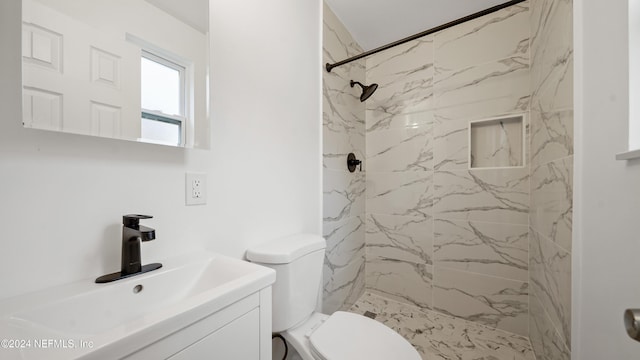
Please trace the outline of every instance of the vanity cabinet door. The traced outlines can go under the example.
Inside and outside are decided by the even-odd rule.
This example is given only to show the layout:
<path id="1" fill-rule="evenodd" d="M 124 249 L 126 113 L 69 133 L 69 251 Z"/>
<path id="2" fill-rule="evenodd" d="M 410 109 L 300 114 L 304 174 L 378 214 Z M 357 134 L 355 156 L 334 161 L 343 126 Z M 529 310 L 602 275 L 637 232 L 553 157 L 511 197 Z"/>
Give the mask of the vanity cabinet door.
<path id="1" fill-rule="evenodd" d="M 216 359 L 251 360 L 260 359 L 260 342 L 259 331 L 260 325 L 259 309 L 256 308 L 221 328 L 169 358 L 172 360 L 195 360 Z"/>
<path id="2" fill-rule="evenodd" d="M 124 359 L 129 360 L 170 359 L 184 359 L 255 360 L 260 359 L 259 348 L 261 325 L 265 320 L 260 321 L 260 315 L 270 317 L 270 303 L 261 306 L 260 293 L 255 293 L 216 312 L 138 350 Z M 271 349 L 263 349 L 262 359 L 270 359 Z M 263 333 L 263 343 L 266 339 L 270 340 L 270 321 L 267 333 Z M 235 354 L 239 357 L 227 357 L 222 354 Z M 267 344 L 272 344 L 269 340 Z"/>

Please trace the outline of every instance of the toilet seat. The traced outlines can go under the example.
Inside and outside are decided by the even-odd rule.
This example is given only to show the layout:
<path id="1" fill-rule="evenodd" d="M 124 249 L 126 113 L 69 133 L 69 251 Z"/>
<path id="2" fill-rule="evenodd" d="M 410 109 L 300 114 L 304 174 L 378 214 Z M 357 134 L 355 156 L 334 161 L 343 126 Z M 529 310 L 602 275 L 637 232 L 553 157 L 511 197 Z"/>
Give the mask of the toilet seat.
<path id="1" fill-rule="evenodd" d="M 356 359 L 379 360 L 399 359 L 406 360 L 421 360 L 420 356 L 410 343 L 396 332 L 384 325 L 374 320 L 361 315 L 339 311 L 332 315 L 309 336 L 310 350 L 318 360 L 352 360 Z"/>

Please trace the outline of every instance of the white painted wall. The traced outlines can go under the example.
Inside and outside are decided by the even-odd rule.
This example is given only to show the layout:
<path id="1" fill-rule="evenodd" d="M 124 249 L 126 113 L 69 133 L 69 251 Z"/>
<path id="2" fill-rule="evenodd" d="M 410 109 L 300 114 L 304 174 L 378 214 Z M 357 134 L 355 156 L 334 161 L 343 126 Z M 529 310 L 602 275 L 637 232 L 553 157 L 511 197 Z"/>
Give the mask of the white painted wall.
<path id="1" fill-rule="evenodd" d="M 638 257 L 640 253 L 640 161 L 615 161 L 615 154 L 627 150 L 628 98 L 627 1 L 598 1 L 574 0 L 575 60 L 575 130 L 576 136 L 574 213 L 572 347 L 573 358 L 582 360 L 619 359 L 636 359 L 640 354 L 640 344 L 631 340 L 625 333 L 622 319 L 624 308 L 640 307 L 640 282 L 638 274 Z"/>
<path id="2" fill-rule="evenodd" d="M 212 98 L 211 151 L 192 150 L 26 129 L 21 125 L 20 58 L 20 0 L 5 0 L 0 2 L 0 105 L 2 112 L 0 131 L 0 299 L 85 278 L 93 278 L 119 269 L 121 215 L 128 213 L 147 213 L 156 217 L 144 223 L 157 230 L 157 240 L 142 245 L 143 262 L 155 261 L 186 251 L 204 248 L 241 258 L 247 247 L 277 237 L 303 231 L 321 234 L 321 1 L 213 0 L 211 8 L 212 24 Z M 184 171 L 206 172 L 208 176 L 208 206 L 184 206 Z"/>

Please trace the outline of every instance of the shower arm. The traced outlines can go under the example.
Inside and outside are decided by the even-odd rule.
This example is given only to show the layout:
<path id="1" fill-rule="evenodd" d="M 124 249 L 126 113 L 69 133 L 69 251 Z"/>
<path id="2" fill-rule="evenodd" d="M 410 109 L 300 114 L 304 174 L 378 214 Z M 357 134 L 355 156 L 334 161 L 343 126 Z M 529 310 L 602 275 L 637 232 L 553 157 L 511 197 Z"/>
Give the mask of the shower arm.
<path id="1" fill-rule="evenodd" d="M 361 59 L 374 54 L 391 48 L 428 35 L 466 22 L 489 14 L 517 4 L 527 0 L 512 0 L 458 19 L 447 23 L 424 31 L 394 42 L 388 44 L 352 57 L 335 63 L 334 64 L 326 63 L 325 67 L 327 72 L 331 72 L 333 68 Z"/>

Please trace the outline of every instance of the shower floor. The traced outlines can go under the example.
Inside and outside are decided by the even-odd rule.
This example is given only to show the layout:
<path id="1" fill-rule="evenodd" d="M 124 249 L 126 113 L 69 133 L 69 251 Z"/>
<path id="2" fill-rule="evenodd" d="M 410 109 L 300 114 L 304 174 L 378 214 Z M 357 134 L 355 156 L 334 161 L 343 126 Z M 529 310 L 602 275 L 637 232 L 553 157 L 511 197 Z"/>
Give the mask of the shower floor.
<path id="1" fill-rule="evenodd" d="M 528 339 L 524 337 L 432 311 L 426 311 L 370 293 L 365 293 L 348 311 L 364 315 L 366 311 L 376 314 L 375 319 L 390 327 L 407 339 L 419 352 L 423 359 L 498 360 L 536 360 Z"/>

